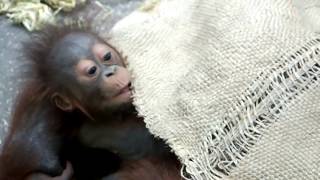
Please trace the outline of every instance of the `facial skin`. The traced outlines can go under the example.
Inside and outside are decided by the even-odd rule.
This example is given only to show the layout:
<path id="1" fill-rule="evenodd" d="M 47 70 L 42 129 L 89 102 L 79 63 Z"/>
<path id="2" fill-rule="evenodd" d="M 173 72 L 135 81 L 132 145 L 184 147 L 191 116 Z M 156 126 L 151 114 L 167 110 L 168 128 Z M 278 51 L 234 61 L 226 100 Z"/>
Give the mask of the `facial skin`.
<path id="1" fill-rule="evenodd" d="M 71 179 L 73 172 L 73 170 L 71 164 L 68 162 L 66 167 L 62 174 L 60 176 L 52 177 L 49 176 L 41 173 L 32 174 L 25 179 L 28 180 L 67 180 Z"/>
<path id="2" fill-rule="evenodd" d="M 86 114 L 99 114 L 96 112 L 102 112 L 109 113 L 131 104 L 130 77 L 128 70 L 124 66 L 123 60 L 119 53 L 112 47 L 103 41 L 88 33 L 78 32 L 80 33 L 73 33 L 66 36 L 55 45 L 50 54 L 49 58 L 52 64 L 50 67 L 55 67 L 55 69 L 51 69 L 51 72 L 60 72 L 56 74 L 53 80 L 61 84 L 61 87 L 65 87 L 66 94 L 61 93 L 55 94 L 54 99 L 58 107 L 65 111 L 70 111 L 76 108 L 82 109 L 86 109 Z M 68 97 L 73 97 L 72 99 Z"/>

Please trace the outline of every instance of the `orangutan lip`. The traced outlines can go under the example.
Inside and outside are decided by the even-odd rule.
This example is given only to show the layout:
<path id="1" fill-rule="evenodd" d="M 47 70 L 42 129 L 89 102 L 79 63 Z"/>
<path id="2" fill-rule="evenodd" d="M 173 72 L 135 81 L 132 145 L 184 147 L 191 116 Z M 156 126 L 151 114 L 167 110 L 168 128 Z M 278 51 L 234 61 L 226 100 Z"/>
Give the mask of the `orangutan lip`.
<path id="1" fill-rule="evenodd" d="M 121 90 L 119 93 L 120 94 L 125 93 L 129 91 L 130 91 L 130 90 L 129 86 L 127 86 L 122 89 Z"/>
<path id="2" fill-rule="evenodd" d="M 130 84 L 128 84 L 128 85 L 122 88 L 119 92 L 120 93 L 118 93 L 114 96 L 118 96 L 128 92 L 130 92 L 131 88 L 130 90 Z"/>

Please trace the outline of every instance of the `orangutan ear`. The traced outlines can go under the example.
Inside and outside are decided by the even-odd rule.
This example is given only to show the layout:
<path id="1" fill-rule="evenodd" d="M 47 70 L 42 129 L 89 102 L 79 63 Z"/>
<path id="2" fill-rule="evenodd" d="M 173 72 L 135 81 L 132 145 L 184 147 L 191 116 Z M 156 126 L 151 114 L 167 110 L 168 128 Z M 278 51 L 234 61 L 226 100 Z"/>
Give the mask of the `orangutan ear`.
<path id="1" fill-rule="evenodd" d="M 71 100 L 65 96 L 62 95 L 58 93 L 56 93 L 52 95 L 52 99 L 54 103 L 55 103 L 57 107 L 64 111 L 69 112 L 70 112 L 74 110 L 74 105 L 73 105 Z"/>

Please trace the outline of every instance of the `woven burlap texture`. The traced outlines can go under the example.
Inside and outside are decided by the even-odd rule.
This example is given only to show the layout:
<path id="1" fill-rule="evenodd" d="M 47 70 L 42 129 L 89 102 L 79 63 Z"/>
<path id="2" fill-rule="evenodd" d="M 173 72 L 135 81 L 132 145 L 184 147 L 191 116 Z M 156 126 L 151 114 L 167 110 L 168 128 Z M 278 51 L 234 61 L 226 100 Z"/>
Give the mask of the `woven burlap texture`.
<path id="1" fill-rule="evenodd" d="M 320 37 L 306 28 L 301 22 L 302 17 L 290 0 L 162 0 L 152 10 L 135 12 L 117 24 L 110 33 L 110 42 L 123 52 L 128 58 L 129 68 L 133 75 L 134 101 L 140 115 L 144 117 L 148 127 L 152 133 L 166 140 L 180 159 L 184 166 L 182 171 L 186 178 L 199 180 L 226 179 L 320 179 L 320 91 L 319 86 L 320 64 Z"/>

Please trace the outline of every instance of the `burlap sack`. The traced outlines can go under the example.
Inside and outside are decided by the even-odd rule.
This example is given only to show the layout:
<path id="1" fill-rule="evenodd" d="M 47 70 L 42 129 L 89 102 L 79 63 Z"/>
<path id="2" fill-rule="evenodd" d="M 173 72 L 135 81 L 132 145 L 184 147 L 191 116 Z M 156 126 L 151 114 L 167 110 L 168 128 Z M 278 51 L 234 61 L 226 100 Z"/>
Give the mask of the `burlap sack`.
<path id="1" fill-rule="evenodd" d="M 133 74 L 135 91 L 134 96 L 136 105 L 140 115 L 144 117 L 148 127 L 152 133 L 166 140 L 181 160 L 184 166 L 183 171 L 187 178 L 196 179 L 320 179 L 320 91 L 319 87 L 320 65 L 320 37 L 307 29 L 305 24 L 301 23 L 302 16 L 294 1 L 282 0 L 163 0 L 147 11 L 138 11 L 118 23 L 111 33 L 111 42 L 128 56 L 129 67 Z"/>

